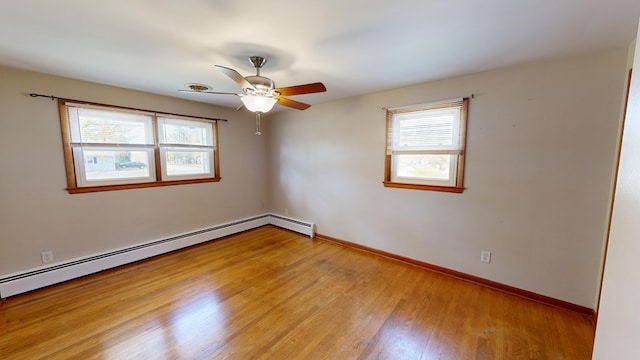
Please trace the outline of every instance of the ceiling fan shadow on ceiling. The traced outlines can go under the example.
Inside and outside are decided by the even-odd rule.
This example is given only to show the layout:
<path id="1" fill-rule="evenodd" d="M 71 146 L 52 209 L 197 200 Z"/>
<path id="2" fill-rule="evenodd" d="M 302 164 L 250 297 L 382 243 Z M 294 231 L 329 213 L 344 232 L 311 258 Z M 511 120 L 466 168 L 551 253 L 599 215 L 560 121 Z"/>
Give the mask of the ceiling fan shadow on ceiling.
<path id="1" fill-rule="evenodd" d="M 244 108 L 256 113 L 256 134 L 261 135 L 260 124 L 260 115 L 271 110 L 275 104 L 301 110 L 305 110 L 311 105 L 286 98 L 285 96 L 290 96 L 317 93 L 326 91 L 326 87 L 323 83 L 319 82 L 280 88 L 276 88 L 274 81 L 269 78 L 260 75 L 260 70 L 268 60 L 259 56 L 250 56 L 249 60 L 256 70 L 256 75 L 243 77 L 240 73 L 233 69 L 219 65 L 215 65 L 216 68 L 239 85 L 242 89 L 242 93 L 217 92 L 212 90 L 210 86 L 202 84 L 187 84 L 188 90 L 178 90 L 182 92 L 202 93 L 239 96 L 242 104 L 237 110 Z"/>

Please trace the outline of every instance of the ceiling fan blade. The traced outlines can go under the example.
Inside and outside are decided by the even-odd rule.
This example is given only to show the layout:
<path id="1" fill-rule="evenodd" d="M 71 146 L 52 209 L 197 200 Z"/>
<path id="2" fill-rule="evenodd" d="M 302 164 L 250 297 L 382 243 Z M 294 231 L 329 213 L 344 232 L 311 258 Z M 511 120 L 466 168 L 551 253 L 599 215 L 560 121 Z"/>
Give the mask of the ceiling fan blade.
<path id="1" fill-rule="evenodd" d="M 221 72 L 230 78 L 243 88 L 243 89 L 248 88 L 255 90 L 255 87 L 250 83 L 239 73 L 236 70 L 225 67 L 219 65 L 215 65 Z"/>
<path id="2" fill-rule="evenodd" d="M 224 92 L 206 91 L 200 91 L 190 90 L 181 89 L 177 90 L 180 92 L 193 93 L 203 93 L 210 94 L 229 95 L 233 95 L 240 96 L 241 94 L 236 93 Z"/>
<path id="3" fill-rule="evenodd" d="M 277 104 L 288 107 L 294 108 L 300 110 L 304 110 L 310 107 L 311 105 L 296 101 L 282 97 L 278 97 L 277 100 Z"/>
<path id="4" fill-rule="evenodd" d="M 322 92 L 326 92 L 326 88 L 324 84 L 320 82 L 312 83 L 307 84 L 288 87 L 280 88 L 275 89 L 275 91 L 279 92 L 281 96 L 286 96 L 306 94 Z"/>
<path id="5" fill-rule="evenodd" d="M 244 104 L 242 104 L 236 108 L 236 111 L 239 111 L 245 108 Z"/>

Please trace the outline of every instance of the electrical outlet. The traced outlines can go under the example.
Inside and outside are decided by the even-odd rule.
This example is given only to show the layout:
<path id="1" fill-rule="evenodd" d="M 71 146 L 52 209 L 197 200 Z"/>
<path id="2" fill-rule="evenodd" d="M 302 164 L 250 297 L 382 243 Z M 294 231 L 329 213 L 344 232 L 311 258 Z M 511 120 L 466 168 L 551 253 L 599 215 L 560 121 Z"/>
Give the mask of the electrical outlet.
<path id="1" fill-rule="evenodd" d="M 491 252 L 487 251 L 481 251 L 481 262 L 490 263 L 491 261 Z"/>
<path id="2" fill-rule="evenodd" d="M 53 252 L 49 250 L 50 251 L 45 251 L 41 253 L 42 263 L 44 264 L 53 262 L 54 259 Z"/>

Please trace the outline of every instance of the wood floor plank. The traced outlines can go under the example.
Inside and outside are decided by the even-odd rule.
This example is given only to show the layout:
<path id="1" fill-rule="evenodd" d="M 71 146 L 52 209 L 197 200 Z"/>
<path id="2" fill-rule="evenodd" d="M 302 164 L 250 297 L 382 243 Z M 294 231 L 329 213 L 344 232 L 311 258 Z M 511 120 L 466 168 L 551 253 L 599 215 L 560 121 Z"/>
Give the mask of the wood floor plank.
<path id="1" fill-rule="evenodd" d="M 260 228 L 72 281 L 13 297 L 0 302 L 0 359 L 371 359 L 589 359 L 595 330 L 589 320 L 582 315 L 542 304 L 410 265 L 270 226 Z"/>

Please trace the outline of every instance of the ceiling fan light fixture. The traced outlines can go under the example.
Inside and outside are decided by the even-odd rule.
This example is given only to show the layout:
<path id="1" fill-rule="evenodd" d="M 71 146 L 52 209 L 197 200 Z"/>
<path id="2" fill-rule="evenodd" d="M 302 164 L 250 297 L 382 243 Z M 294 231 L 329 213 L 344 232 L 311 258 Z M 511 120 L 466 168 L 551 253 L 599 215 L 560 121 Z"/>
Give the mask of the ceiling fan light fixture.
<path id="1" fill-rule="evenodd" d="M 244 105 L 247 109 L 253 112 L 258 112 L 265 113 L 271 110 L 277 101 L 277 99 L 272 97 L 259 95 L 244 95 L 240 97 L 240 98 Z"/>

